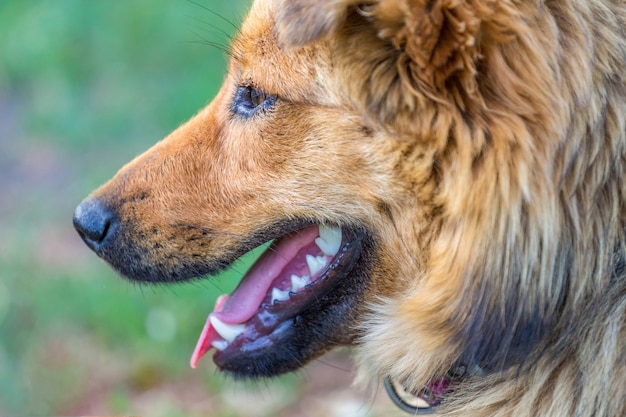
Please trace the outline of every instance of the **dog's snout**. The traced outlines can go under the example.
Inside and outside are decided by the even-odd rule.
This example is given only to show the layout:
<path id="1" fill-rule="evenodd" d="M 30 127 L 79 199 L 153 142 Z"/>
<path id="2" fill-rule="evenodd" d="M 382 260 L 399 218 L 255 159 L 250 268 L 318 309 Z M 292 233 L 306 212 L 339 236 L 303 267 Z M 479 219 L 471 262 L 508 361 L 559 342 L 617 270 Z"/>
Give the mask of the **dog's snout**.
<path id="1" fill-rule="evenodd" d="M 75 210 L 73 218 L 73 223 L 76 230 L 87 245 L 93 250 L 97 252 L 105 246 L 108 239 L 112 234 L 114 229 L 118 222 L 117 215 L 98 199 L 88 199 L 79 204 Z"/>

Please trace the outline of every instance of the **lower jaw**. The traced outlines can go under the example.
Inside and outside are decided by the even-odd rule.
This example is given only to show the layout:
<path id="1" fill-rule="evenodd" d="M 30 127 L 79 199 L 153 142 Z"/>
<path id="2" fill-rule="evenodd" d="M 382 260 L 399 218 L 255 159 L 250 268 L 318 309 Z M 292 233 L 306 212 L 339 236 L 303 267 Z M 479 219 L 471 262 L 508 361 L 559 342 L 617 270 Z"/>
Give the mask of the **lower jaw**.
<path id="1" fill-rule="evenodd" d="M 250 342 L 242 344 L 238 350 L 230 350 L 218 352 L 214 355 L 213 360 L 220 370 L 230 374 L 237 378 L 249 378 L 272 377 L 297 370 L 310 361 L 336 346 L 335 342 L 330 344 L 328 340 L 320 340 L 311 332 L 312 328 L 305 324 L 307 320 L 305 315 L 281 323 L 272 333 Z"/>
<path id="2" fill-rule="evenodd" d="M 298 315 L 279 324 L 270 334 L 262 336 L 254 340 L 244 341 L 233 348 L 216 352 L 213 359 L 219 369 L 238 379 L 244 379 L 264 377 L 272 377 L 296 370 L 335 347 L 342 345 L 351 345 L 356 336 L 353 325 L 356 321 L 358 298 L 339 290 L 337 296 L 332 296 Z"/>
<path id="3" fill-rule="evenodd" d="M 319 294 L 315 302 L 310 303 L 297 312 L 282 318 L 272 325 L 271 330 L 248 325 L 246 332 L 236 339 L 225 349 L 214 354 L 213 360 L 221 370 L 237 378 L 271 377 L 296 370 L 335 347 L 342 345 L 351 345 L 357 336 L 355 326 L 363 305 L 362 300 L 366 285 L 366 273 L 368 269 L 368 261 L 361 256 L 363 251 L 368 251 L 368 240 L 362 234 L 358 238 L 359 251 L 332 281 L 323 292 Z M 263 321 L 261 316 L 258 323 Z"/>

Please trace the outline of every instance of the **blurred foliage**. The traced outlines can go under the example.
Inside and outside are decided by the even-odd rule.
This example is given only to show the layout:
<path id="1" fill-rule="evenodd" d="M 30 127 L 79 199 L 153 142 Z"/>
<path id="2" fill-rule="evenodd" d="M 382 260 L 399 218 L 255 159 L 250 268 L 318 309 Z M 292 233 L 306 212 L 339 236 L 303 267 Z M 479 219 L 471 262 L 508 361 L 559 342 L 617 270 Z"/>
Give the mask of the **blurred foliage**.
<path id="1" fill-rule="evenodd" d="M 20 117 L 30 134 L 51 136 L 65 144 L 81 148 L 91 145 L 97 139 L 105 140 L 111 145 L 116 145 L 131 137 L 168 131 L 186 119 L 210 99 L 219 87 L 225 67 L 224 53 L 220 48 L 206 44 L 226 46 L 243 13 L 242 1 L 218 1 L 195 4 L 184 0 L 86 1 L 82 0 L 32 1 L 4 0 L 0 5 L 0 91 L 20 100 L 20 104 L 28 108 Z"/>
<path id="2" fill-rule="evenodd" d="M 224 277 L 173 287 L 144 287 L 120 280 L 81 243 L 70 225 L 74 206 L 92 189 L 109 178 L 121 165 L 181 124 L 209 101 L 220 86 L 225 70 L 225 49 L 249 2 L 234 0 L 196 3 L 182 0 L 85 1 L 81 0 L 34 1 L 4 0 L 0 2 L 0 240 L 0 415 L 51 415 L 87 413 L 138 413 L 135 397 L 190 371 L 186 365 L 206 316 L 218 294 L 231 289 L 246 266 L 244 261 Z M 202 390 L 215 391 L 216 379 L 209 360 L 190 377 Z M 194 415 L 193 410 L 171 410 L 168 415 Z"/>
<path id="3" fill-rule="evenodd" d="M 204 321 L 219 293 L 230 292 L 255 255 L 243 260 L 223 276 L 170 287 L 141 286 L 118 278 L 113 271 L 86 248 L 70 225 L 75 205 L 128 161 L 174 129 L 210 101 L 219 88 L 225 73 L 227 45 L 249 5 L 249 0 L 28 0 L 0 0 L 0 416 L 52 415 L 236 416 L 303 415 L 314 403 L 337 409 L 335 415 L 366 415 L 369 410 L 358 402 L 348 403 L 335 386 L 349 385 L 350 377 L 326 376 L 326 386 L 341 400 L 335 404 L 330 397 L 315 399 L 298 408 L 304 389 L 297 376 L 288 376 L 270 384 L 270 389 L 252 388 L 225 379 L 207 357 L 196 371 L 186 365 Z M 305 415 L 331 415 L 312 411 Z"/>

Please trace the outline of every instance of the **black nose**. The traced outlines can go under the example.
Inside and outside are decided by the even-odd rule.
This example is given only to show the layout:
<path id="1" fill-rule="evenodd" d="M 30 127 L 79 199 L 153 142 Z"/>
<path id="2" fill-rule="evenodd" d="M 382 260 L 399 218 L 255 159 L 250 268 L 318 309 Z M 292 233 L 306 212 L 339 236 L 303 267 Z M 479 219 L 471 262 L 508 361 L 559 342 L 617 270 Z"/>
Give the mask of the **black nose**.
<path id="1" fill-rule="evenodd" d="M 90 199 L 82 202 L 75 210 L 73 220 L 74 227 L 87 245 L 93 250 L 97 252 L 103 248 L 106 244 L 107 238 L 111 236 L 118 222 L 115 213 L 110 210 L 107 206 L 97 199 Z"/>

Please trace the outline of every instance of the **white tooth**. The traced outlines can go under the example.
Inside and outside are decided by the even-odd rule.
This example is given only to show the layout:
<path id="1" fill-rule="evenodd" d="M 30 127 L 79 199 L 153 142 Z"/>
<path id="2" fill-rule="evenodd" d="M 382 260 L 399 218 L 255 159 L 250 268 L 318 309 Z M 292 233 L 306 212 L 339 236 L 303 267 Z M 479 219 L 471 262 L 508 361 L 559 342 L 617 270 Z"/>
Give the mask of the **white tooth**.
<path id="1" fill-rule="evenodd" d="M 210 321 L 216 331 L 223 339 L 229 343 L 233 341 L 237 336 L 243 332 L 245 328 L 245 324 L 238 324 L 232 325 L 221 322 L 218 318 L 214 316 L 210 316 Z"/>
<path id="2" fill-rule="evenodd" d="M 321 224 L 319 228 L 320 237 L 316 238 L 315 242 L 325 255 L 332 256 L 337 254 L 341 245 L 342 239 L 342 233 L 341 228 L 334 226 L 329 226 Z"/>
<path id="3" fill-rule="evenodd" d="M 272 292 L 272 296 L 271 303 L 274 304 L 276 300 L 277 301 L 284 301 L 288 299 L 289 299 L 289 291 L 284 291 L 280 290 L 277 288 L 273 288 Z"/>
<path id="4" fill-rule="evenodd" d="M 326 265 L 326 259 L 324 256 L 320 256 L 316 257 L 311 255 L 306 255 L 306 261 L 310 271 L 311 276 L 315 275 L 318 272 L 323 269 Z"/>
<path id="5" fill-rule="evenodd" d="M 292 292 L 296 292 L 305 287 L 308 283 L 308 278 L 310 277 L 306 276 L 300 277 L 296 275 L 292 275 L 291 278 Z"/>
<path id="6" fill-rule="evenodd" d="M 219 351 L 222 351 L 228 347 L 228 342 L 224 340 L 216 340 L 212 342 L 212 346 Z"/>

